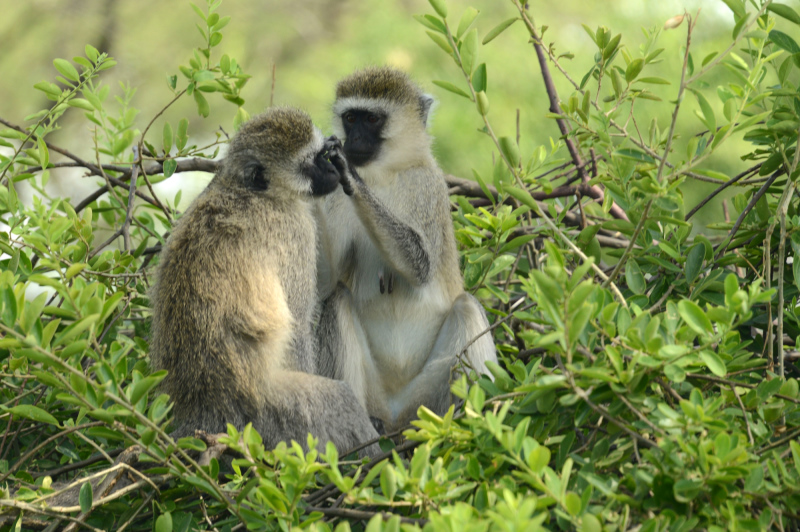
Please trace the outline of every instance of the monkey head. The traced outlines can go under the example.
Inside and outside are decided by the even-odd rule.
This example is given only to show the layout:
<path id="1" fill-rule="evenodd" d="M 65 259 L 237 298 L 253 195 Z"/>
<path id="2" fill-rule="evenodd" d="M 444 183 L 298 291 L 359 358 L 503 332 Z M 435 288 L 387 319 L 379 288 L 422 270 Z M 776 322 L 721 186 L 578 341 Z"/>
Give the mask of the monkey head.
<path id="1" fill-rule="evenodd" d="M 327 194 L 335 190 L 341 178 L 339 171 L 330 161 L 330 152 L 338 150 L 336 138 L 324 139 L 321 132 L 316 128 L 307 114 L 297 109 L 285 107 L 276 107 L 254 117 L 242 126 L 230 143 L 229 149 L 218 174 L 220 184 L 254 193 L 286 193 L 304 196 L 318 196 Z"/>
<path id="2" fill-rule="evenodd" d="M 336 90 L 336 100 L 333 107 L 334 114 L 333 127 L 336 135 L 345 139 L 343 147 L 348 161 L 357 168 L 370 165 L 392 167 L 412 166 L 422 158 L 430 158 L 430 139 L 426 131 L 429 116 L 434 99 L 425 94 L 401 71 L 387 67 L 377 68 L 373 67 L 358 71 L 338 83 Z"/>

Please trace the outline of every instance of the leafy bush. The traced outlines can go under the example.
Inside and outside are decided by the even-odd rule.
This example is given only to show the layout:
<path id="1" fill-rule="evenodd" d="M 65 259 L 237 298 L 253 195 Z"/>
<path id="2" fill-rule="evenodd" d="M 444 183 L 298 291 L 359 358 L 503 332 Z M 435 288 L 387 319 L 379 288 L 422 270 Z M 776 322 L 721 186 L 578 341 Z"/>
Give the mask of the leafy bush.
<path id="1" fill-rule="evenodd" d="M 433 42 L 455 62 L 447 80 L 433 82 L 458 96 L 444 104 L 466 106 L 496 146 L 493 176 L 474 175 L 474 182 L 448 176 L 467 287 L 485 301 L 502 362 L 491 367 L 495 380 L 462 378 L 452 386 L 464 405 L 441 418 L 424 408 L 401 444 L 383 439 L 387 458 L 365 463 L 342 459 L 332 446 L 305 454 L 297 443 L 266 450 L 254 430 L 173 440 L 169 435 L 170 399 L 154 391 L 165 373 L 147 373 L 147 288 L 164 236 L 178 215 L 179 194 L 171 201 L 158 198 L 152 185 L 186 171 L 213 171 L 222 133 L 207 147 L 188 145 L 187 121 L 170 119 L 159 136 L 150 126 L 179 98 L 193 97 L 203 117 L 218 93 L 236 106 L 235 124 L 247 119 L 241 92 L 248 78 L 232 58 L 217 53 L 228 18 L 216 13 L 220 0 L 209 0 L 205 10 L 196 9 L 204 44 L 168 83 L 175 97 L 139 132 L 131 88 L 112 99 L 101 73 L 115 61 L 87 45 L 85 57 L 54 61 L 62 87 L 46 81 L 35 86 L 55 103 L 18 126 L 2 118 L 0 212 L 6 230 L 0 234 L 0 380 L 0 424 L 0 529 L 38 529 L 273 530 L 299 526 L 319 530 L 341 529 L 530 530 L 548 529 L 611 530 L 797 530 L 800 525 L 800 399 L 796 348 L 800 327 L 797 296 L 800 263 L 787 260 L 800 249 L 797 197 L 800 45 L 787 33 L 800 24 L 800 15 L 786 4 L 724 0 L 735 18 L 728 47 L 695 55 L 691 36 L 703 26 L 699 13 L 678 16 L 638 38 L 584 26 L 598 48 L 590 72 L 569 72 L 569 55 L 542 41 L 544 30 L 520 0 L 511 0 L 508 20 L 495 28 L 479 28 L 478 10 L 466 7 L 455 22 L 443 0 L 431 0 L 432 13 L 418 17 Z M 479 54 L 514 23 L 525 25 L 539 61 L 559 139 L 522 154 L 515 138 L 496 133 L 512 127 L 492 117 L 490 71 L 514 66 L 481 64 Z M 49 172 L 65 166 L 84 168 L 99 181 L 96 191 L 76 204 L 47 194 Z M 92 127 L 92 143 L 78 156 L 46 141 L 69 108 L 81 109 Z M 691 216 L 727 189 L 737 191 L 731 200 L 734 219 L 694 228 Z M 659 67 L 661 31 L 686 32 L 681 72 L 668 72 Z M 736 177 L 714 170 L 714 155 L 733 142 L 744 164 Z M 713 193 L 696 202 L 688 182 L 700 180 L 717 185 Z M 16 188 L 25 184 L 38 193 L 29 206 L 18 201 Z M 553 70 L 573 87 L 569 95 L 556 94 Z M 708 74 L 720 71 L 728 81 L 711 87 Z M 235 454 L 228 472 L 219 463 L 223 453 Z M 653 118 L 664 109 L 673 111 L 668 124 Z M 527 43 L 508 43 L 516 53 L 528 53 Z M 658 87 L 671 91 L 670 101 L 662 101 Z M 65 162 L 50 162 L 55 151 Z"/>

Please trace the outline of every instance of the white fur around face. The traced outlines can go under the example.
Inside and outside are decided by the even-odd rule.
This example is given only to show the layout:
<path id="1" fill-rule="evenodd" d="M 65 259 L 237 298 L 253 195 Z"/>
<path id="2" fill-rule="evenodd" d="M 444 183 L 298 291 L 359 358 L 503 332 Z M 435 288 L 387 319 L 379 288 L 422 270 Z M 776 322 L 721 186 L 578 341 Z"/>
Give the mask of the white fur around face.
<path id="1" fill-rule="evenodd" d="M 319 151 L 323 148 L 324 142 L 324 137 L 322 133 L 318 128 L 314 127 L 313 132 L 312 139 L 308 146 L 297 155 L 293 160 L 292 164 L 285 171 L 284 179 L 291 189 L 303 196 L 311 195 L 312 185 L 311 181 L 300 172 L 300 169 L 308 165 L 313 165 L 315 157 Z"/>
<path id="2" fill-rule="evenodd" d="M 333 106 L 334 116 L 332 123 L 335 135 L 344 141 L 346 137 L 341 116 L 350 109 L 357 109 L 381 113 L 387 115 L 387 121 L 382 132 L 383 144 L 377 157 L 362 168 L 367 172 L 364 176 L 392 174 L 414 166 L 435 164 L 430 153 L 431 139 L 415 108 L 384 99 L 376 99 L 350 97 L 337 100 Z"/>

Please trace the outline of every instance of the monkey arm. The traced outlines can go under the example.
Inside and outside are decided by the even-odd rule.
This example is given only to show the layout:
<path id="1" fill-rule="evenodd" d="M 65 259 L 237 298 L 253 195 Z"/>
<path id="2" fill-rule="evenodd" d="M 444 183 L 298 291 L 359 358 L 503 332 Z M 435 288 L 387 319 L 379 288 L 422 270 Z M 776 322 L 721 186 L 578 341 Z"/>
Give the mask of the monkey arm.
<path id="1" fill-rule="evenodd" d="M 437 271 L 441 249 L 441 221 L 437 215 L 441 207 L 440 194 L 436 194 L 436 182 L 432 183 L 430 169 L 412 169 L 397 176 L 397 182 L 402 184 L 394 188 L 395 202 L 390 206 L 383 202 L 356 173 L 352 170 L 354 193 L 352 197 L 357 215 L 384 259 L 389 266 L 413 285 L 420 286 L 429 282 Z M 442 190 L 446 200 L 446 190 Z"/>
<path id="2" fill-rule="evenodd" d="M 354 198 L 356 205 L 356 211 L 374 243 L 389 266 L 412 284 L 417 286 L 425 284 L 430 280 L 434 272 L 431 257 L 431 247 L 425 234 L 405 223 L 386 207 L 363 182 L 356 182 Z"/>

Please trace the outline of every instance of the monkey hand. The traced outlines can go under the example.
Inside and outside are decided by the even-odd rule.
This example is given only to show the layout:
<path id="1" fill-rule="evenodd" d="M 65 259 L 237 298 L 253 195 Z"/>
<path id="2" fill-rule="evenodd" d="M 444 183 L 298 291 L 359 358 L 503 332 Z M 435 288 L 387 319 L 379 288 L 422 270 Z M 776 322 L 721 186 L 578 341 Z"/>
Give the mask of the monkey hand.
<path id="1" fill-rule="evenodd" d="M 325 139 L 324 144 L 324 151 L 328 154 L 335 151 L 341 151 L 343 148 L 341 141 L 335 135 L 331 135 Z"/>
<path id="2" fill-rule="evenodd" d="M 338 172 L 340 176 L 340 183 L 345 194 L 352 196 L 354 192 L 350 176 L 352 170 L 345 157 L 341 143 L 337 137 L 333 136 L 326 139 L 325 144 L 328 159 Z"/>

